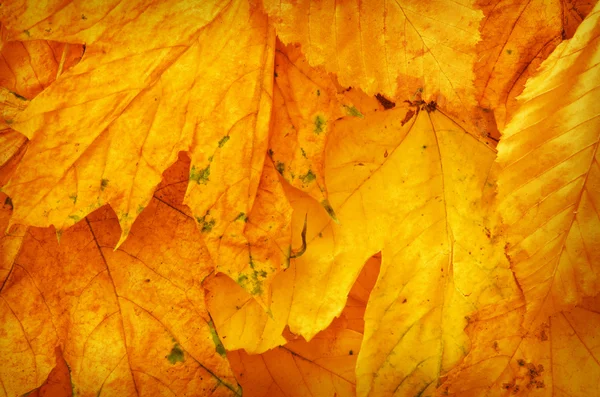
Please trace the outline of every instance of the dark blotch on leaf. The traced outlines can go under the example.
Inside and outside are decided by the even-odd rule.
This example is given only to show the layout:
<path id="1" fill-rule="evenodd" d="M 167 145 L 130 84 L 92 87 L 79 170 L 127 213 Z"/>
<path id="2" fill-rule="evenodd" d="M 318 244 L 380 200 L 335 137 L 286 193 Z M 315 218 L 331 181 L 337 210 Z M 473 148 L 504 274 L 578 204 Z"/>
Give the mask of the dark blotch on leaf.
<path id="1" fill-rule="evenodd" d="M 219 148 L 222 148 L 227 142 L 230 138 L 227 134 L 226 136 L 223 136 L 223 137 L 218 143 Z"/>
<path id="2" fill-rule="evenodd" d="M 384 108 L 385 109 L 391 109 L 395 107 L 395 102 L 391 101 L 381 94 L 376 94 L 375 97 Z"/>
<path id="3" fill-rule="evenodd" d="M 275 168 L 282 176 L 285 170 L 285 164 L 282 162 L 277 160 Z"/>
<path id="4" fill-rule="evenodd" d="M 104 191 L 107 186 L 108 186 L 109 180 L 107 179 L 102 179 L 101 182 L 101 191 Z"/>

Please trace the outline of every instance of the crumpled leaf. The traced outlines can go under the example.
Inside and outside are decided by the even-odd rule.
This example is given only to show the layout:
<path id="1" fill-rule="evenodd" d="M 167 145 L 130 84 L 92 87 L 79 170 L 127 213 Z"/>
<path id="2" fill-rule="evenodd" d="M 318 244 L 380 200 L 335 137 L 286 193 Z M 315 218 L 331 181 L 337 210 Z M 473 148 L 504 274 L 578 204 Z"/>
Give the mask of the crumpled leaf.
<path id="1" fill-rule="evenodd" d="M 323 169 L 325 144 L 330 127 L 335 120 L 344 116 L 364 117 L 360 111 L 342 95 L 338 94 L 336 86 L 328 74 L 320 68 L 311 68 L 302 54 L 298 45 L 285 46 L 278 42 L 275 58 L 274 108 L 269 147 L 269 154 L 279 173 L 293 186 L 306 192 L 320 202 L 327 201 Z"/>
<path id="2" fill-rule="evenodd" d="M 498 209 L 502 217 L 508 243 L 507 252 L 517 281 L 524 292 L 527 305 L 526 324 L 537 324 L 557 312 L 569 309 L 580 302 L 583 297 L 596 295 L 600 290 L 599 278 L 600 268 L 600 175 L 598 143 L 600 136 L 600 108 L 597 93 L 600 81 L 600 68 L 598 64 L 600 53 L 600 14 L 597 6 L 581 25 L 572 39 L 562 43 L 544 63 L 539 74 L 530 80 L 520 100 L 521 106 L 505 130 L 499 148 L 498 161 L 503 168 L 498 179 Z"/>
<path id="3" fill-rule="evenodd" d="M 189 151 L 192 162 L 189 187 L 186 199 L 196 217 L 204 217 L 209 210 L 223 220 L 215 229 L 224 230 L 242 212 L 248 213 L 252 207 L 263 165 L 266 149 L 272 87 L 272 70 L 274 35 L 263 16 L 242 0 L 221 4 L 211 2 L 193 3 L 182 1 L 165 2 L 104 2 L 98 7 L 79 1 L 36 7 L 27 6 L 27 2 L 15 2 L 3 8 L 3 21 L 17 36 L 87 43 L 85 58 L 39 95 L 15 121 L 12 127 L 31 138 L 30 146 L 17 174 L 6 188 L 15 205 L 14 222 L 41 226 L 54 225 L 61 231 L 105 203 L 110 203 L 117 214 L 123 230 L 122 243 L 137 215 L 149 201 L 163 170 L 175 162 L 179 151 Z"/>
<path id="4" fill-rule="evenodd" d="M 121 234 L 116 217 L 108 208 L 101 209 L 76 225 L 65 230 L 59 245 L 52 229 L 30 228 L 8 278 L 1 291 L 0 328 L 0 347 L 6 363 L 0 369 L 0 378 L 9 396 L 21 394 L 38 386 L 54 366 L 54 346 L 63 345 L 65 359 L 70 366 L 74 390 L 77 395 L 160 395 L 164 394 L 193 395 L 200 393 L 220 395 L 241 395 L 240 391 L 231 372 L 222 346 L 206 311 L 201 281 L 214 270 L 208 252 L 202 243 L 194 220 L 164 201 L 154 199 L 138 218 L 131 231 L 129 239 L 118 249 L 113 249 Z M 165 184 L 175 186 L 176 180 Z"/>
<path id="5" fill-rule="evenodd" d="M 364 312 L 368 297 L 376 279 L 380 263 L 380 258 L 369 258 L 350 293 L 348 302 L 341 317 L 337 319 L 326 329 L 318 334 L 309 343 L 299 338 L 291 340 L 283 346 L 265 352 L 259 355 L 250 355 L 243 350 L 231 351 L 228 356 L 236 376 L 244 391 L 244 396 L 354 396 L 356 379 L 354 369 L 362 338 L 362 330 L 364 326 L 362 315 L 356 316 L 360 311 Z"/>
<path id="6" fill-rule="evenodd" d="M 414 98 L 415 91 L 419 90 L 427 100 L 436 100 L 451 114 L 458 117 L 475 105 L 472 66 L 475 61 L 475 45 L 479 39 L 479 24 L 483 14 L 475 8 L 474 2 L 467 1 L 462 4 L 439 0 L 426 2 L 406 0 L 393 2 L 379 1 L 326 1 L 320 2 L 283 0 L 285 1 L 265 0 L 263 6 L 275 25 L 278 36 L 284 43 L 299 42 L 311 66 L 324 66 L 326 70 L 337 75 L 342 86 L 358 86 L 370 95 L 381 94 L 400 101 Z"/>
<path id="7" fill-rule="evenodd" d="M 517 107 L 516 97 L 521 93 L 528 78 L 534 75 L 539 66 L 564 38 L 570 38 L 581 21 L 589 11 L 587 7 L 556 0 L 538 0 L 527 2 L 519 0 L 493 0 L 477 2 L 485 14 L 481 27 L 482 40 L 477 44 L 478 59 L 474 69 L 476 74 L 477 98 L 482 107 L 494 110 L 496 120 L 500 126 L 504 126 L 506 121 L 510 119 Z"/>

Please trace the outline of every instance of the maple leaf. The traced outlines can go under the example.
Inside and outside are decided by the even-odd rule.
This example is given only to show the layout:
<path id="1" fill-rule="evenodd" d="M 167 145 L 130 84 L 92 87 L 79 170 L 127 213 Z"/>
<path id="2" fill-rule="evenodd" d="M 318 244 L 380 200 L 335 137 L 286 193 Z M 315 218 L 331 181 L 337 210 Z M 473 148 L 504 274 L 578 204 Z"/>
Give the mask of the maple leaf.
<path id="1" fill-rule="evenodd" d="M 228 357 L 238 380 L 246 396 L 324 396 L 328 395 L 355 396 L 355 378 L 354 369 L 359 352 L 364 326 L 363 314 L 369 295 L 376 281 L 380 265 L 380 258 L 370 258 L 362 270 L 349 294 L 349 299 L 340 318 L 336 319 L 328 328 L 318 334 L 308 343 L 300 338 L 293 338 L 284 345 L 258 355 L 250 355 L 242 350 L 229 352 Z"/>
<path id="2" fill-rule="evenodd" d="M 479 24 L 483 14 L 469 1 L 465 4 L 437 1 L 424 3 L 417 1 L 361 1 L 321 2 L 285 0 L 281 1 L 265 0 L 262 5 L 273 20 L 279 38 L 285 43 L 299 42 L 311 66 L 322 66 L 328 71 L 336 74 L 342 85 L 359 87 L 370 95 L 380 93 L 400 100 L 413 99 L 417 89 L 426 97 L 444 104 L 447 111 L 456 116 L 471 111 L 475 104 L 472 66 L 475 61 L 475 45 L 479 40 Z"/>
<path id="3" fill-rule="evenodd" d="M 71 367 L 71 376 L 76 394 L 154 395 L 163 393 L 188 394 L 205 391 L 221 395 L 231 395 L 240 393 L 209 315 L 206 311 L 201 281 L 214 270 L 207 250 L 202 243 L 194 219 L 175 209 L 168 201 L 155 198 L 138 218 L 127 241 L 115 250 L 120 234 L 117 218 L 111 210 L 105 207 L 88 216 L 84 221 L 65 230 L 59 246 L 52 229 L 29 229 L 7 275 L 3 278 L 0 332 L 9 343 L 0 346 L 7 362 L 0 370 L 3 387 L 9 395 L 19 395 L 38 386 L 54 365 L 54 346 L 62 344 L 65 358 Z M 179 266 L 191 262 L 194 266 Z M 184 189 L 177 195 L 182 199 Z"/>
<path id="4" fill-rule="evenodd" d="M 583 1 L 396 2 L 226 1 L 48 1 L 44 5 L 22 0 L 1 4 L 0 113 L 0 172 L 1 228 L 8 231 L 0 238 L 0 352 L 7 358 L 0 375 L 3 394 L 46 393 L 54 384 L 66 395 L 241 395 L 350 395 L 369 396 L 592 394 L 598 389 L 598 254 L 598 142 L 597 108 L 598 9 Z"/>

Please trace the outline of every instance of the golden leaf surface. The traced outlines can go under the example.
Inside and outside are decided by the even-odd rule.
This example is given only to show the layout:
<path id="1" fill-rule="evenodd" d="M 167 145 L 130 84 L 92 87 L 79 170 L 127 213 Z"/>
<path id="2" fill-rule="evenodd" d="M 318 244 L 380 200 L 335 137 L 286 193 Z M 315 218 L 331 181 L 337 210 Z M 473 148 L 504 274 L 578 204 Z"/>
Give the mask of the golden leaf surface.
<path id="1" fill-rule="evenodd" d="M 474 69 L 476 74 L 477 99 L 481 106 L 494 110 L 496 121 L 502 126 L 509 120 L 517 107 L 516 97 L 521 93 L 528 78 L 534 75 L 541 62 L 550 54 L 563 39 L 572 37 L 577 26 L 590 10 L 583 4 L 573 4 L 565 1 L 553 0 L 537 0 L 525 2 L 520 0 L 500 1 L 478 1 L 485 15 L 481 28 L 482 41 L 477 44 L 478 59 Z"/>
<path id="2" fill-rule="evenodd" d="M 0 347 L 6 363 L 0 369 L 0 378 L 7 395 L 19 395 L 38 386 L 54 366 L 54 347 L 62 344 L 65 358 L 70 367 L 73 386 L 76 395 L 195 395 L 200 392 L 218 395 L 237 395 L 241 393 L 230 369 L 224 351 L 205 307 L 202 280 L 214 270 L 208 252 L 202 243 L 194 220 L 170 205 L 167 198 L 153 199 L 134 224 L 128 240 L 115 250 L 120 234 L 118 220 L 112 211 L 104 207 L 63 232 L 59 244 L 52 229 L 30 228 L 1 291 L 0 328 L 3 342 Z M 175 186 L 177 179 L 163 185 Z M 3 259 L 10 252 L 2 250 Z"/>
<path id="3" fill-rule="evenodd" d="M 424 98 L 436 100 L 449 112 L 456 116 L 475 105 L 472 67 L 475 62 L 475 45 L 480 38 L 478 29 L 483 14 L 475 8 L 474 2 L 452 2 L 440 0 L 424 2 L 407 0 L 392 1 L 358 1 L 354 0 L 314 2 L 307 0 L 299 1 L 285 0 L 281 1 L 265 0 L 262 4 L 273 21 L 279 38 L 285 43 L 299 42 L 311 66 L 322 66 L 328 71 L 336 74 L 342 85 L 359 87 L 371 96 L 378 93 L 400 100 L 414 99 L 415 91 L 420 90 Z"/>
<path id="4" fill-rule="evenodd" d="M 275 60 L 274 108 L 269 147 L 269 154 L 278 172 L 293 186 L 306 192 L 320 202 L 327 200 L 324 177 L 324 152 L 327 136 L 334 121 L 346 115 L 353 115 L 357 117 L 363 117 L 362 113 L 340 94 L 330 76 L 321 69 L 311 68 L 302 54 L 298 45 L 285 46 L 278 42 Z"/>
<path id="5" fill-rule="evenodd" d="M 83 45 L 56 42 L 44 40 L 18 41 L 10 41 L 2 40 L 0 54 L 0 85 L 23 99 L 32 99 L 64 72 L 79 62 L 84 52 Z M 3 36 L 7 35 L 4 29 L 0 27 Z"/>
<path id="6" fill-rule="evenodd" d="M 341 317 L 337 319 L 326 329 L 317 334 L 309 343 L 299 338 L 289 340 L 285 345 L 265 352 L 259 355 L 250 355 L 242 350 L 228 352 L 228 357 L 238 380 L 244 391 L 244 395 L 252 397 L 265 396 L 354 396 L 356 379 L 354 369 L 362 338 L 362 331 L 364 324 L 361 311 L 364 312 L 369 294 L 375 284 L 380 264 L 380 259 L 371 257 L 364 266 L 349 295 L 349 300 Z"/>
<path id="7" fill-rule="evenodd" d="M 56 361 L 56 365 L 50 372 L 45 382 L 38 388 L 25 394 L 30 397 L 42 397 L 46 396 L 51 397 L 71 397 L 73 393 L 71 385 L 70 372 L 68 365 L 64 359 L 60 347 L 55 348 Z"/>
<path id="8" fill-rule="evenodd" d="M 598 343 L 598 327 L 600 327 L 600 298 L 583 298 L 580 305 L 567 312 L 560 312 L 546 318 L 537 329 L 528 330 L 521 327 L 524 311 L 522 303 L 517 300 L 499 305 L 494 305 L 479 312 L 471 320 L 467 330 L 472 341 L 472 350 L 463 362 L 449 373 L 445 383 L 438 389 L 438 396 L 482 396 L 489 397 L 515 395 L 520 396 L 568 396 L 579 397 L 595 395 L 600 385 L 600 351 Z"/>
<path id="9" fill-rule="evenodd" d="M 543 64 L 540 73 L 529 81 L 521 98 L 522 104 L 505 130 L 499 148 L 498 161 L 503 168 L 498 179 L 498 210 L 502 218 L 508 243 L 507 252 L 517 281 L 524 292 L 527 305 L 526 324 L 535 324 L 560 311 L 567 310 L 580 302 L 583 297 L 596 295 L 600 290 L 599 278 L 600 268 L 600 173 L 598 144 L 600 137 L 600 108 L 598 98 L 600 78 L 600 28 L 598 6 L 580 26 L 573 38 L 561 44 Z"/>
<path id="10" fill-rule="evenodd" d="M 87 42 L 85 57 L 34 100 L 12 125 L 31 139 L 30 147 L 15 176 L 6 188 L 15 205 L 14 222 L 40 226 L 55 225 L 60 231 L 105 203 L 110 203 L 118 216 L 125 237 L 138 213 L 147 205 L 164 169 L 174 163 L 180 150 L 189 151 L 192 163 L 186 202 L 196 217 L 206 216 L 208 211 L 222 219 L 216 229 L 225 229 L 242 212 L 248 213 L 252 207 L 262 170 L 266 149 L 271 103 L 272 75 L 264 70 L 272 70 L 275 39 L 263 16 L 251 8 L 247 1 L 239 0 L 224 4 L 177 2 L 162 3 L 130 2 L 118 4 L 109 2 L 92 8 L 83 1 L 37 8 L 26 2 L 15 2 L 2 9 L 2 17 L 8 27 L 25 37 Z"/>

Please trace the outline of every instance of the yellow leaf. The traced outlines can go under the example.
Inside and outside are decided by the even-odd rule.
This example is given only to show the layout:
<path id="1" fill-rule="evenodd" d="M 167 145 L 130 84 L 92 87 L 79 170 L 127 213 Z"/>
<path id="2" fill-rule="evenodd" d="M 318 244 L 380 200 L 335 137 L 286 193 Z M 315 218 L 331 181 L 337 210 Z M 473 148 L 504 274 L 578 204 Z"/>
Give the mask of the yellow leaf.
<path id="1" fill-rule="evenodd" d="M 600 174 L 598 145 L 600 126 L 598 92 L 600 80 L 598 61 L 600 54 L 600 28 L 598 6 L 595 11 L 587 17 L 571 40 L 562 43 L 544 63 L 538 76 L 530 79 L 521 98 L 522 104 L 505 130 L 499 148 L 498 161 L 503 168 L 498 179 L 498 208 L 503 220 L 508 243 L 507 251 L 517 281 L 524 292 L 527 305 L 526 325 L 536 324 L 557 312 L 571 308 L 586 296 L 595 296 L 600 290 L 599 278 L 600 268 Z"/>
<path id="2" fill-rule="evenodd" d="M 309 342 L 299 339 L 293 339 L 284 345 L 258 355 L 251 355 L 241 350 L 229 352 L 228 357 L 246 396 L 355 396 L 355 378 L 354 369 L 362 338 L 363 321 L 361 316 L 355 317 L 355 313 L 365 310 L 366 302 L 378 274 L 380 262 L 379 258 L 369 258 L 350 293 L 350 299 L 341 317 L 337 319 L 325 330 L 319 333 Z"/>
<path id="3" fill-rule="evenodd" d="M 358 117 L 364 117 L 361 112 L 339 94 L 333 81 L 322 69 L 311 68 L 297 46 L 284 46 L 278 43 L 275 59 L 274 109 L 269 149 L 269 154 L 278 172 L 293 186 L 306 192 L 320 202 L 327 201 L 323 168 L 325 143 L 332 124 L 337 119 L 347 115 Z"/>
<path id="4" fill-rule="evenodd" d="M 266 11 L 273 20 L 279 38 L 285 43 L 297 42 L 301 44 L 304 53 L 312 66 L 324 66 L 326 70 L 336 74 L 342 86 L 358 86 L 371 96 L 378 93 L 401 100 L 412 100 L 418 89 L 427 100 L 436 100 L 448 111 L 456 116 L 475 105 L 472 66 L 475 61 L 475 45 L 479 39 L 479 24 L 483 14 L 474 8 L 474 2 L 468 1 L 463 4 L 439 0 L 426 2 L 406 0 L 393 2 L 348 0 L 315 2 L 307 0 L 299 1 L 286 0 L 282 1 L 267 0 L 263 2 Z"/>
<path id="5" fill-rule="evenodd" d="M 496 120 L 500 126 L 505 126 L 505 121 L 509 121 L 517 107 L 516 97 L 521 93 L 528 78 L 534 75 L 541 62 L 550 54 L 563 39 L 564 35 L 570 38 L 583 17 L 589 12 L 583 4 L 575 5 L 553 0 L 539 0 L 524 2 L 519 0 L 503 1 L 480 2 L 485 15 L 481 28 L 482 39 L 477 46 L 478 58 L 475 68 L 478 101 L 483 107 L 494 110 Z"/>
<path id="6" fill-rule="evenodd" d="M 47 380 L 38 388 L 26 394 L 27 396 L 34 397 L 46 396 L 55 397 L 72 397 L 72 391 L 70 375 L 70 370 L 66 362 L 63 357 L 61 348 L 57 347 L 55 350 L 56 360 L 56 365 L 49 374 Z"/>
<path id="7" fill-rule="evenodd" d="M 486 308 L 473 317 L 467 329 L 473 344 L 473 349 L 462 364 L 452 371 L 436 395 L 445 396 L 504 396 L 509 395 L 530 396 L 588 396 L 597 393 L 600 376 L 600 352 L 597 341 L 600 324 L 600 298 L 585 298 L 580 305 L 567 312 L 561 312 L 545 318 L 538 328 L 529 330 L 520 327 L 525 307 L 517 300 L 501 305 L 497 305 Z"/>
<path id="8" fill-rule="evenodd" d="M 84 59 L 33 100 L 30 105 L 15 121 L 12 127 L 31 138 L 30 146 L 15 176 L 6 189 L 15 204 L 14 222 L 40 226 L 55 225 L 60 231 L 105 203 L 109 203 L 116 212 L 123 230 L 121 242 L 126 237 L 139 209 L 147 205 L 164 169 L 174 163 L 180 150 L 189 151 L 192 162 L 186 202 L 190 206 L 195 217 L 205 217 L 209 211 L 221 221 L 213 228 L 221 233 L 242 212 L 248 213 L 252 207 L 264 161 L 267 144 L 272 88 L 272 67 L 275 38 L 264 17 L 242 0 L 237 0 L 226 4 L 171 2 L 142 7 L 140 2 L 120 3 L 105 19 L 103 11 L 111 11 L 109 3 L 92 9 L 84 2 L 74 2 L 63 8 L 8 7 L 4 11 L 10 28 L 27 30 L 32 37 L 88 41 Z M 53 31 L 45 35 L 44 25 Z"/>
<path id="9" fill-rule="evenodd" d="M 31 41 L 10 41 L 1 43 L 0 74 L 0 86 L 10 90 L 14 95 L 23 100 L 27 99 L 31 100 L 64 72 L 74 65 L 79 62 L 84 52 L 83 45 L 63 43 L 42 40 L 33 40 Z"/>

